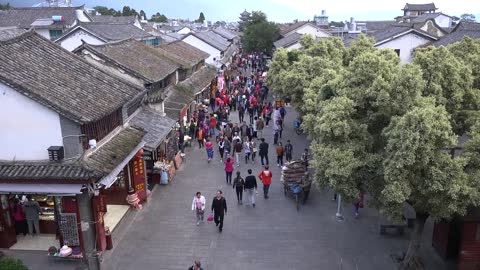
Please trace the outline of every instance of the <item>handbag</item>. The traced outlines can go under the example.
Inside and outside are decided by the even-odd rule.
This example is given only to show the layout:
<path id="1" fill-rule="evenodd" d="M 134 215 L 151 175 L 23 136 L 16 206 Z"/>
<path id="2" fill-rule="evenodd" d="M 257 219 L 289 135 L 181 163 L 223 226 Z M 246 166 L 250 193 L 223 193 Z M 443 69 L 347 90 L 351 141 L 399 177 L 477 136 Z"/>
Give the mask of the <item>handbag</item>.
<path id="1" fill-rule="evenodd" d="M 212 222 L 214 218 L 213 217 L 213 213 L 210 213 L 207 218 L 207 221 L 211 222 L 211 220 Z"/>
<path id="2" fill-rule="evenodd" d="M 359 207 L 362 208 L 364 208 L 364 204 L 363 201 L 360 201 L 359 203 Z"/>

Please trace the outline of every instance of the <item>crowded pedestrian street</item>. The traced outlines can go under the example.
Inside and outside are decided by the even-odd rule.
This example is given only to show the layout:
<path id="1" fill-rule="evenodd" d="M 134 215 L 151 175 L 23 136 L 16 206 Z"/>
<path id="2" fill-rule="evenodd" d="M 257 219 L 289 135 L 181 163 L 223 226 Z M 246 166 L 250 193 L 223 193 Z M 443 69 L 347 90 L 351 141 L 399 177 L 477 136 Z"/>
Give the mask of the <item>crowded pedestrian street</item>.
<path id="1" fill-rule="evenodd" d="M 261 184 L 257 177 L 258 191 L 255 208 L 245 203 L 245 197 L 243 205 L 237 204 L 235 190 L 225 180 L 224 165 L 220 160 L 216 146 L 213 160 L 208 164 L 206 150 L 195 143 L 185 149 L 186 161 L 178 172 L 173 182 L 167 186 L 157 186 L 143 210 L 137 212 L 132 222 L 119 227 L 122 239 L 115 243 L 113 251 L 102 261 L 106 269 L 187 269 L 196 259 L 201 262 L 203 268 L 212 270 L 235 269 L 265 270 L 270 269 L 395 269 L 390 254 L 401 251 L 408 243 L 407 238 L 386 238 L 379 235 L 378 226 L 378 215 L 373 209 L 363 208 L 359 219 L 354 218 L 352 206 L 346 205 L 344 211 L 344 221 L 340 222 L 335 219 L 336 203 L 331 201 L 333 193 L 313 188 L 306 203 L 297 212 L 293 199 L 283 195 L 283 185 L 279 182 L 281 169 L 276 166 L 273 143 L 273 133 L 271 128 L 265 128 L 264 137 L 270 145 L 269 158 L 273 176 L 269 199 L 263 199 Z M 218 189 L 222 190 L 229 209 L 225 218 L 223 232 L 220 234 L 214 223 L 206 220 L 214 196 Z M 293 159 L 299 159 L 308 140 L 302 135 L 297 135 L 293 129 L 293 124 L 286 124 L 281 141 L 291 140 L 293 147 Z M 205 221 L 196 226 L 195 214 L 191 209 L 192 198 L 198 190 L 206 199 Z M 242 159 L 238 168 L 235 164 L 234 177 L 236 171 L 240 171 L 243 178 L 247 177 L 247 170 L 252 169 L 255 176 L 262 170 L 260 160 L 247 164 Z M 292 123 L 297 115 L 291 108 L 287 108 L 285 123 Z M 238 118 L 236 113 L 232 113 L 231 120 L 235 123 Z"/>

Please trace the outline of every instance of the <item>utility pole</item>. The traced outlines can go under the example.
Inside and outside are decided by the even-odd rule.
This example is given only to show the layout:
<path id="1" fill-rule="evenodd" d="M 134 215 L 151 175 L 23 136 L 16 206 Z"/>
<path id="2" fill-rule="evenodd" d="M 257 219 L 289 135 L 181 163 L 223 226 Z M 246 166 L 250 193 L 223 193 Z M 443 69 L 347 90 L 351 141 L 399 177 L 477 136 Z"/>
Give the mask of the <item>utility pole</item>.
<path id="1" fill-rule="evenodd" d="M 338 194 L 337 197 L 337 210 L 336 217 L 338 221 L 343 221 L 342 207 L 341 204 L 342 197 L 341 194 Z"/>

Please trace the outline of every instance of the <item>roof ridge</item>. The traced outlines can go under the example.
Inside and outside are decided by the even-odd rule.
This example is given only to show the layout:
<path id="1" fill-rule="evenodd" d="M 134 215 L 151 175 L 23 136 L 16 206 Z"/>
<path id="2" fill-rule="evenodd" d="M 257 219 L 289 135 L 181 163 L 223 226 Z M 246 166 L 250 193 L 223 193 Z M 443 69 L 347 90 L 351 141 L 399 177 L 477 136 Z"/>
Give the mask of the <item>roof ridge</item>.
<path id="1" fill-rule="evenodd" d="M 0 46 L 4 45 L 8 45 L 12 43 L 14 43 L 27 38 L 33 35 L 35 35 L 35 31 L 32 29 L 31 29 L 27 31 L 26 32 L 16 36 L 10 39 L 4 40 L 0 40 Z"/>

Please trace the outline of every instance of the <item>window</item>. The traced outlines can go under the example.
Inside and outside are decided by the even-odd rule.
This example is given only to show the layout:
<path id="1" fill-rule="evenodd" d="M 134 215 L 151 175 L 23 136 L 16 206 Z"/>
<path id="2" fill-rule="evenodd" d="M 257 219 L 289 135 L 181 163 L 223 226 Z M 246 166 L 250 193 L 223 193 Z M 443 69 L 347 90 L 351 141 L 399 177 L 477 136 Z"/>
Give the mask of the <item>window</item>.
<path id="1" fill-rule="evenodd" d="M 394 49 L 394 50 L 398 57 L 399 56 L 400 58 L 400 49 Z"/>
<path id="2" fill-rule="evenodd" d="M 51 30 L 49 31 L 50 37 L 51 40 L 55 40 L 57 38 L 61 35 L 62 35 L 62 30 Z"/>
<path id="3" fill-rule="evenodd" d="M 147 45 L 154 46 L 160 45 L 159 44 L 159 39 L 154 38 L 156 39 L 143 40 L 143 43 Z"/>

